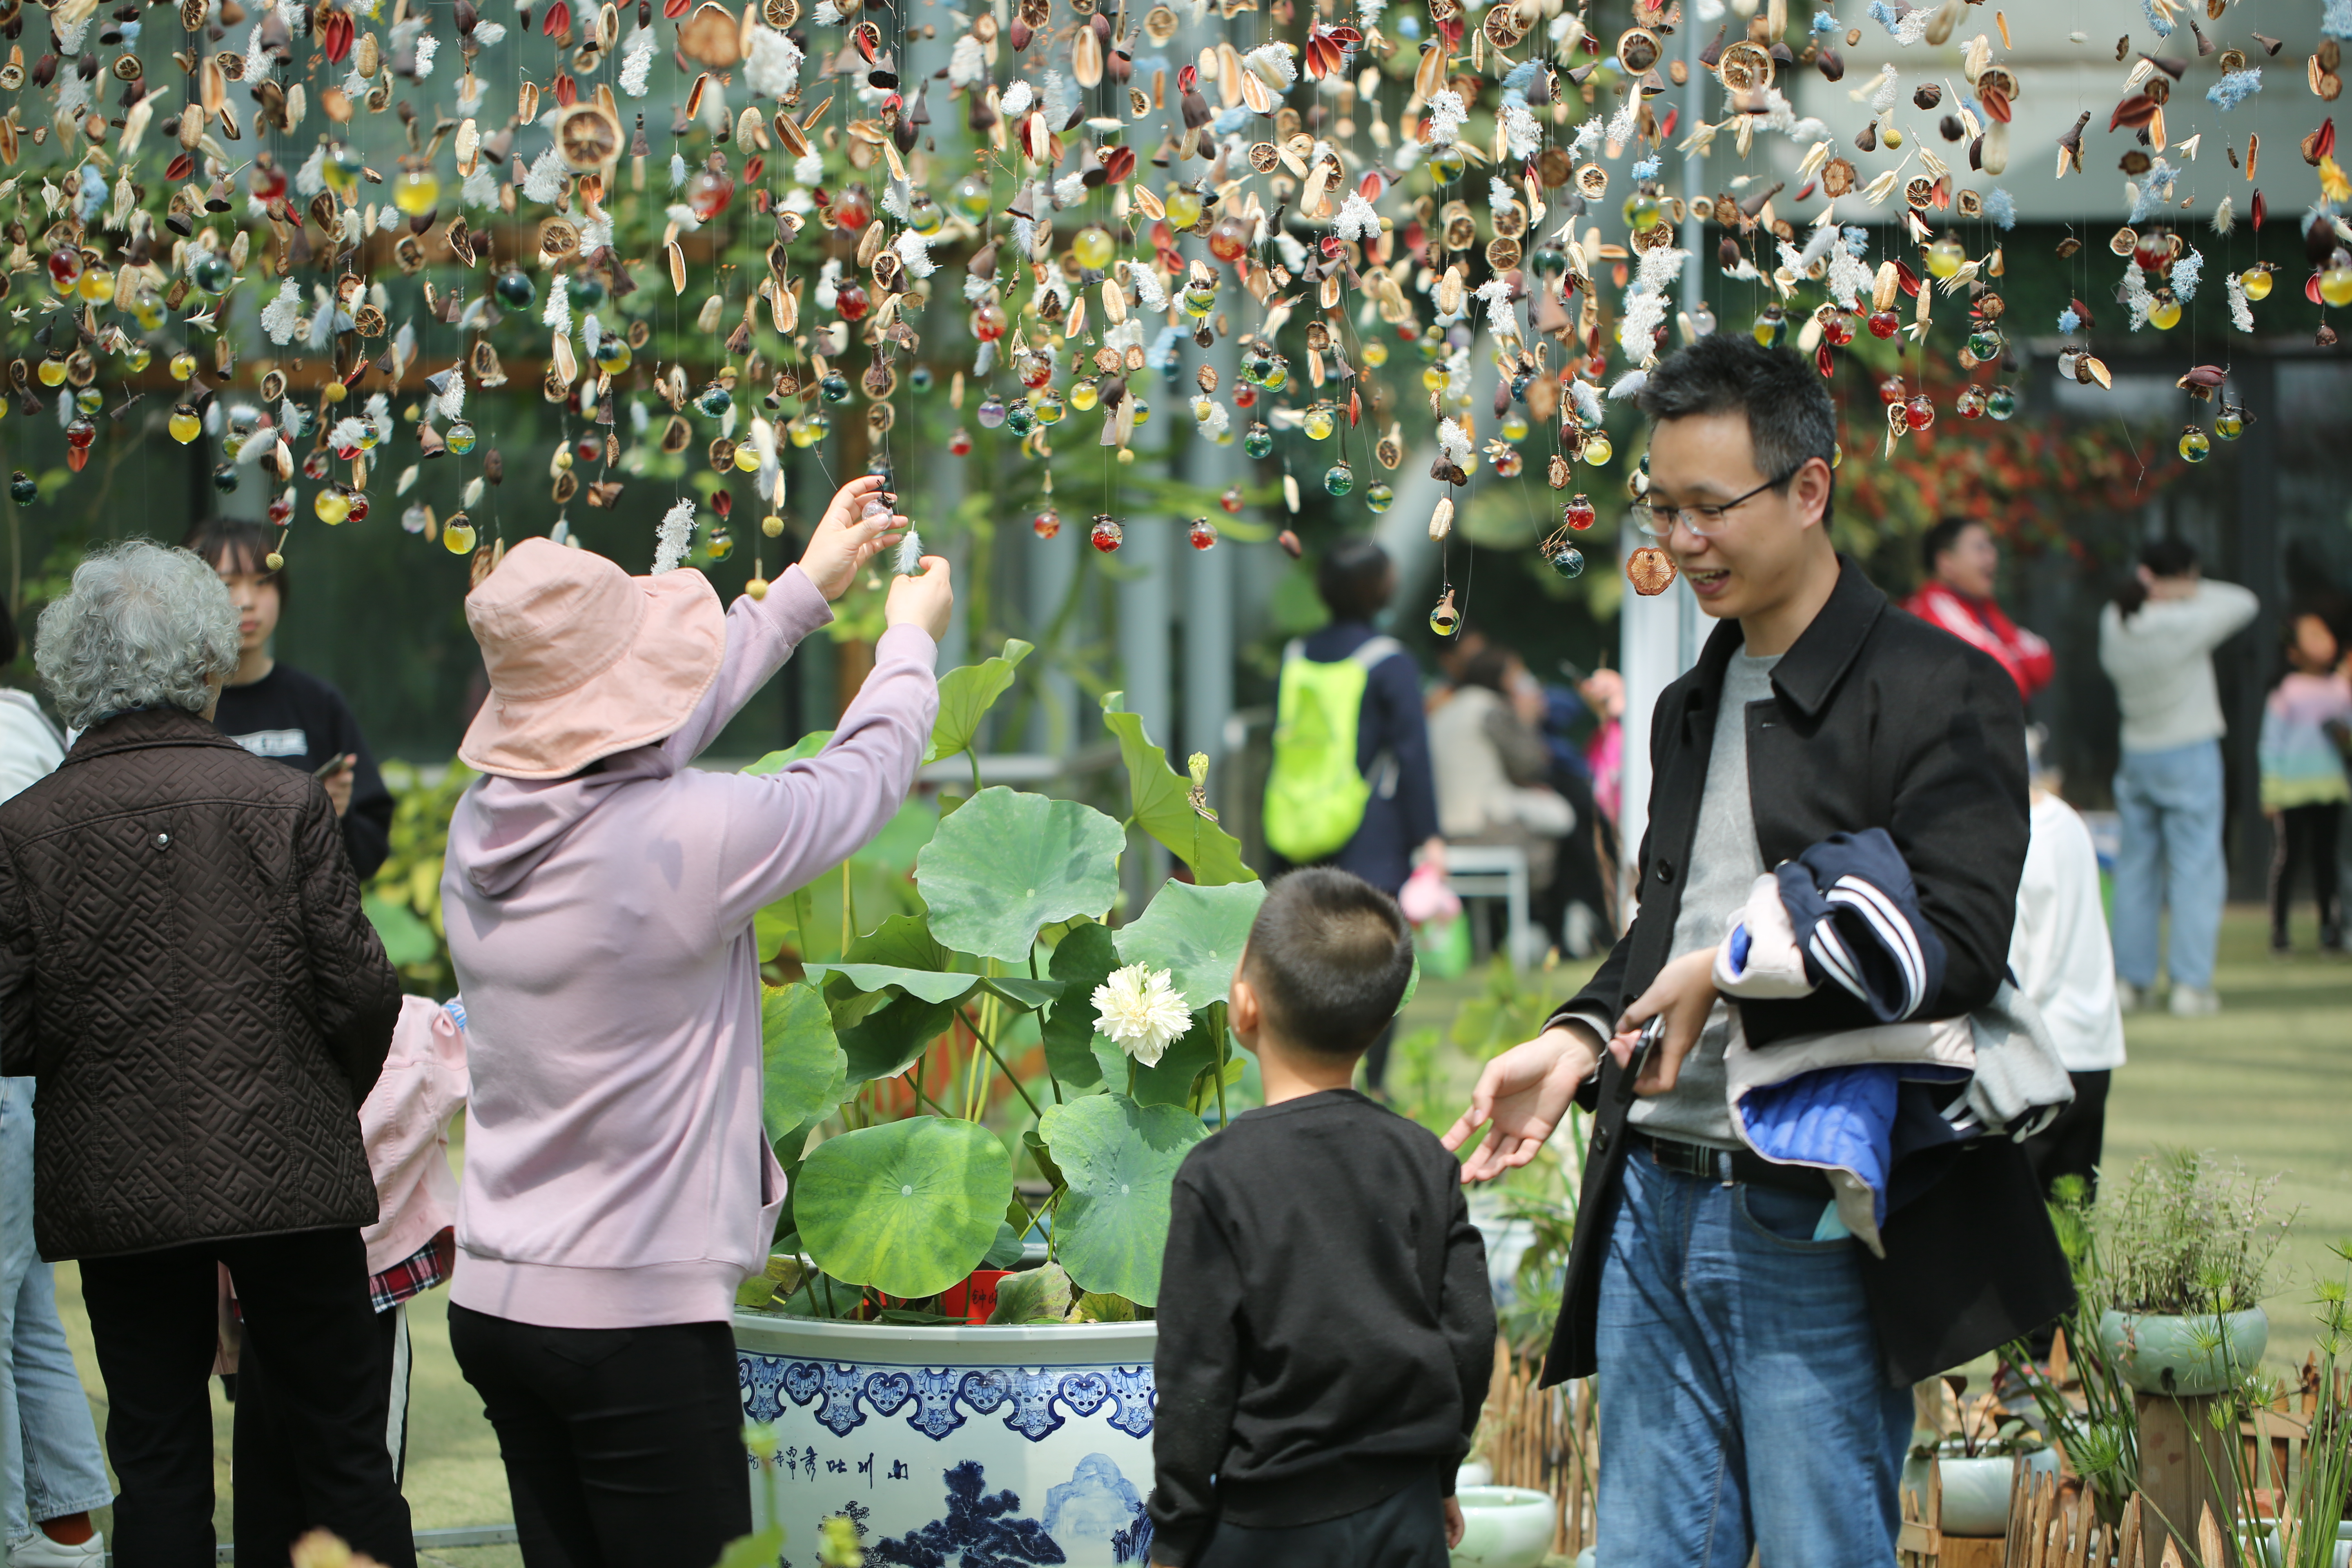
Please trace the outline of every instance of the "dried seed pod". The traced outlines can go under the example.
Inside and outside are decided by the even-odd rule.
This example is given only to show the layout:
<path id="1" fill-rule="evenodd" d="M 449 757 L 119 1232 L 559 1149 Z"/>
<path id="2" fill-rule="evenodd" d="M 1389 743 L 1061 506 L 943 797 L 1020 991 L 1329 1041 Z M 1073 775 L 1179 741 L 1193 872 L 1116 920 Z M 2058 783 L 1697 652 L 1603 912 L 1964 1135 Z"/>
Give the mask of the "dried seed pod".
<path id="1" fill-rule="evenodd" d="M 1679 573 L 1672 557 L 1664 549 L 1655 545 L 1646 545 L 1633 551 L 1626 560 L 1626 574 L 1630 584 L 1641 596 L 1654 596 L 1665 591 L 1673 583 Z"/>

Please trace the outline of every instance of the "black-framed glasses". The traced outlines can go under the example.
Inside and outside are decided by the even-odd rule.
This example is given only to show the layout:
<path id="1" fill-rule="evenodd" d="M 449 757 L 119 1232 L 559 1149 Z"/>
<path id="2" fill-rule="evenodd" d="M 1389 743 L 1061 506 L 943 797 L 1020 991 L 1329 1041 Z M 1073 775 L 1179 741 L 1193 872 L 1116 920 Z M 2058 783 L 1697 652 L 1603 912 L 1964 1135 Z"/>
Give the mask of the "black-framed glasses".
<path id="1" fill-rule="evenodd" d="M 1782 474 L 1727 502 L 1671 508 L 1659 506 L 1646 500 L 1636 501 L 1630 510 L 1634 523 L 1644 534 L 1662 542 L 1667 540 L 1677 521 L 1695 537 L 1704 540 L 1718 534 L 1730 512 L 1756 496 L 1789 484 L 1811 458 L 1805 458 Z"/>

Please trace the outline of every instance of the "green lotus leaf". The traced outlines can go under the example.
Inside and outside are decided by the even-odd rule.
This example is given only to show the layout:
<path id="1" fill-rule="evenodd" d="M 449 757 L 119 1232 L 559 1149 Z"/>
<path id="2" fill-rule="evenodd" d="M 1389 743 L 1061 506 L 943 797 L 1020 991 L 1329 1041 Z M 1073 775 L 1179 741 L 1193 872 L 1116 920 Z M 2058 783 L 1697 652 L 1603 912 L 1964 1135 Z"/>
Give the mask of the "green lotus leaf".
<path id="1" fill-rule="evenodd" d="M 792 1129 L 822 1118 L 848 1097 L 847 1057 L 838 1045 L 823 995 L 812 985 L 763 986 L 761 1014 L 763 1058 L 762 1118 L 766 1134 L 772 1141 L 783 1138 Z"/>
<path id="2" fill-rule="evenodd" d="M 1069 1275 L 1058 1265 L 1050 1261 L 1037 1268 L 1015 1273 L 999 1281 L 997 1303 L 988 1321 L 992 1325 L 1062 1322 L 1076 1295 Z"/>
<path id="3" fill-rule="evenodd" d="M 942 822 L 917 860 L 916 882 L 928 909 L 933 937 L 959 952 L 1024 965 L 1041 928 L 1079 915 L 1100 917 L 1118 899 L 1118 858 L 1125 839 L 1117 821 L 1079 803 L 997 786 L 982 791 Z"/>
<path id="4" fill-rule="evenodd" d="M 744 774 L 759 776 L 780 773 L 792 763 L 815 757 L 832 741 L 834 731 L 811 731 L 789 748 L 767 753 L 740 770 Z"/>
<path id="5" fill-rule="evenodd" d="M 1120 963 L 1110 930 L 1091 922 L 1070 928 L 1055 948 L 1048 969 L 1052 978 L 1063 984 L 1063 991 L 1044 1021 L 1043 1042 L 1049 1069 L 1066 1089 L 1087 1090 L 1104 1081 L 1103 1061 L 1096 1048 L 1094 992 Z M 1100 1046 L 1116 1056 L 1118 1047 L 1101 1040 Z M 1124 1084 L 1124 1066 L 1116 1082 Z"/>
<path id="6" fill-rule="evenodd" d="M 1129 785 L 1132 820 L 1190 868 L 1195 882 L 1205 887 L 1257 880 L 1256 874 L 1242 861 L 1240 841 L 1192 806 L 1189 778 L 1172 770 L 1162 748 L 1149 741 L 1141 716 L 1115 710 L 1123 694 L 1113 693 L 1105 698 L 1104 721 L 1118 742 Z"/>
<path id="7" fill-rule="evenodd" d="M 1055 1221 L 1055 1256 L 1082 1291 L 1121 1296 L 1142 1306 L 1156 1304 L 1169 1224 L 1171 1182 L 1187 1152 L 1205 1135 L 1199 1118 L 1173 1106 L 1141 1106 L 1121 1094 L 1085 1098 L 1047 1109 L 1039 1128 L 1068 1184 Z"/>
<path id="8" fill-rule="evenodd" d="M 902 995 L 869 1012 L 853 1026 L 840 1028 L 836 1036 L 846 1056 L 848 1082 L 857 1084 L 903 1072 L 949 1026 L 954 1012 L 952 1005 L 930 1003 L 918 996 Z"/>
<path id="9" fill-rule="evenodd" d="M 833 1278 L 908 1300 L 933 1296 L 968 1277 L 996 1241 L 1013 1190 L 1010 1165 L 1002 1142 L 978 1123 L 923 1115 L 848 1132 L 824 1142 L 811 1152 L 802 1168 L 795 1208 L 802 1240 L 820 1267 Z"/>
<path id="10" fill-rule="evenodd" d="M 1009 976 L 983 978 L 981 982 L 982 987 L 1021 1012 L 1035 1012 L 1054 1002 L 1063 992 L 1063 984 L 1055 980 L 1038 980 Z"/>
<path id="11" fill-rule="evenodd" d="M 1034 650 L 1034 645 L 1018 639 L 1006 639 L 1002 654 L 977 664 L 957 668 L 938 678 L 939 709 L 926 762 L 953 755 L 970 748 L 989 709 L 1013 684 L 1017 666 Z"/>
<path id="12" fill-rule="evenodd" d="M 1211 1024 L 1213 1015 L 1205 1009 L 1194 1014 L 1191 1028 L 1167 1047 L 1156 1065 L 1136 1068 L 1132 1097 L 1141 1105 L 1189 1106 L 1192 1084 L 1203 1068 L 1213 1067 L 1217 1057 L 1215 1035 Z M 1102 1063 L 1106 1079 L 1115 1090 L 1127 1085 L 1127 1059 L 1115 1044 L 1097 1035 L 1093 1047 Z"/>
<path id="13" fill-rule="evenodd" d="M 981 975 L 909 968 L 886 964 L 851 963 L 812 963 L 805 966 L 809 977 L 839 976 L 861 993 L 873 993 L 893 986 L 927 1002 L 946 1004 L 959 1001 L 982 983 Z"/>
<path id="14" fill-rule="evenodd" d="M 1195 1010 L 1226 999 L 1234 971 L 1265 890 L 1262 884 L 1252 882 L 1207 889 L 1171 880 L 1161 888 L 1141 917 L 1119 930 L 1115 942 L 1123 964 L 1141 963 L 1172 972 L 1173 983 Z"/>

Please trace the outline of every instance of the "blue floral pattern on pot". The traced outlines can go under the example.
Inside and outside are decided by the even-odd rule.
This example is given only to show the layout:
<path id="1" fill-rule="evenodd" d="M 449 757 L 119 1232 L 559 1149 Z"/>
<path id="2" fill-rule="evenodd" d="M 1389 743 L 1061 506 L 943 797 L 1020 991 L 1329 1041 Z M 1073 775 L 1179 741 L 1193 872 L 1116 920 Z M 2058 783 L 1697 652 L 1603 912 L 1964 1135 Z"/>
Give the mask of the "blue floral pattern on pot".
<path id="1" fill-rule="evenodd" d="M 913 1399 L 919 1405 L 908 1424 L 938 1442 L 963 1425 L 964 1417 L 954 1411 L 957 1403 L 982 1415 L 992 1415 L 1010 1402 L 1013 1407 L 1003 1425 L 1036 1443 L 1064 1425 L 1055 1405 L 1079 1417 L 1092 1416 L 1108 1403 L 1114 1407 L 1108 1423 L 1139 1439 L 1151 1434 L 1156 1394 L 1150 1365 L 1074 1370 L 1014 1368 L 962 1372 L 950 1367 L 899 1368 L 855 1363 L 822 1363 L 739 1351 L 739 1379 L 747 1420 L 769 1424 L 785 1414 L 785 1401 L 799 1406 L 822 1398 L 815 1420 L 844 1438 L 867 1419 L 860 1403 L 887 1419 Z"/>

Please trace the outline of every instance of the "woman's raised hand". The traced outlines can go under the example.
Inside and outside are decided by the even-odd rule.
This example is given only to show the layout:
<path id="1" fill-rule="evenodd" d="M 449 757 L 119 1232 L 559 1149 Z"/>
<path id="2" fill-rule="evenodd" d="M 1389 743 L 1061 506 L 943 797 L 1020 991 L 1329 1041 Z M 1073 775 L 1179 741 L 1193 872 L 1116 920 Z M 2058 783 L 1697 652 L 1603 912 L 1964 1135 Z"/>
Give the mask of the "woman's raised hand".
<path id="1" fill-rule="evenodd" d="M 950 563 L 942 557 L 927 555 L 920 558 L 920 574 L 895 576 L 890 583 L 885 606 L 886 622 L 891 626 L 908 625 L 921 626 L 937 643 L 946 633 L 953 609 L 953 593 Z"/>
<path id="2" fill-rule="evenodd" d="M 895 547 L 909 521 L 890 511 L 896 497 L 885 494 L 880 476 L 866 475 L 852 479 L 838 490 L 812 534 L 800 563 L 803 570 L 828 601 L 838 600 L 855 582 L 858 569 L 883 549 Z M 870 497 L 881 502 L 870 517 L 865 516 Z"/>

